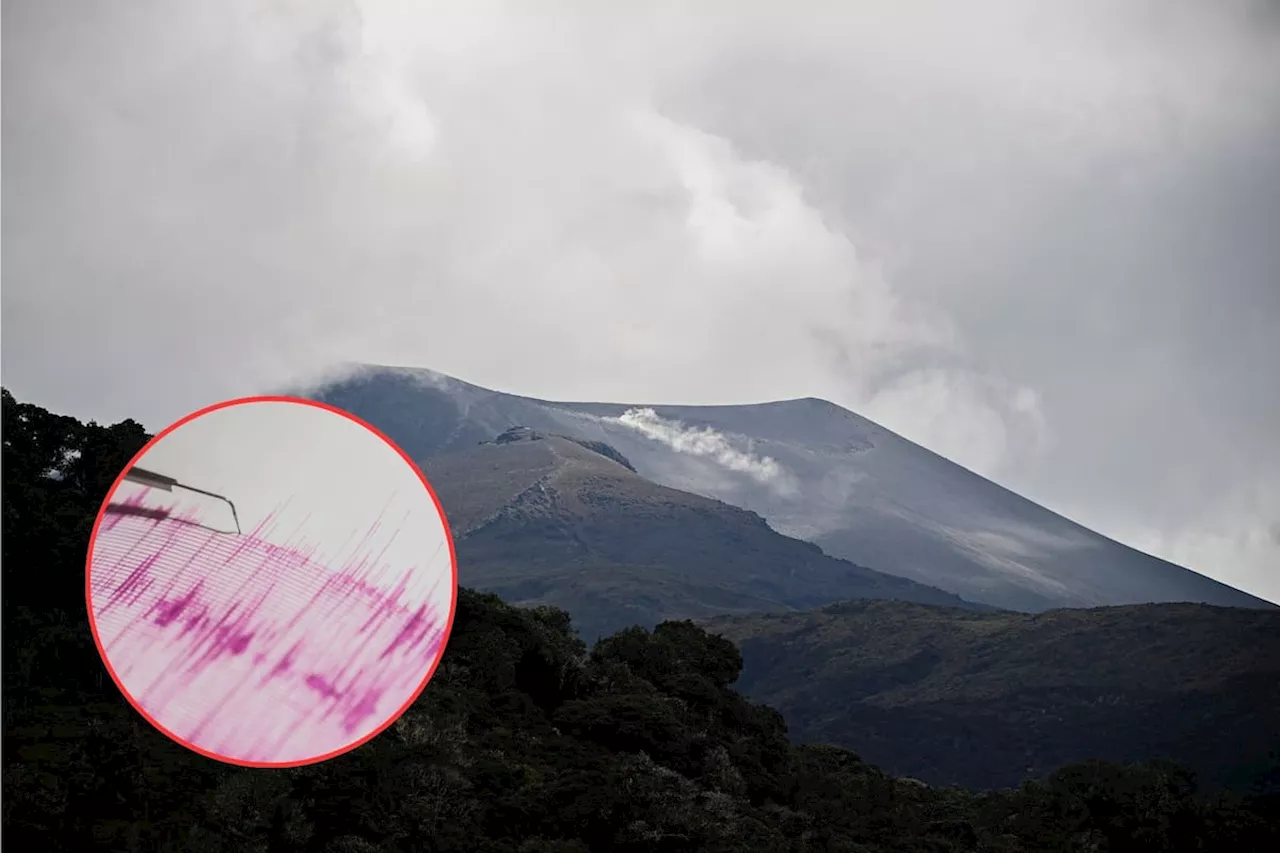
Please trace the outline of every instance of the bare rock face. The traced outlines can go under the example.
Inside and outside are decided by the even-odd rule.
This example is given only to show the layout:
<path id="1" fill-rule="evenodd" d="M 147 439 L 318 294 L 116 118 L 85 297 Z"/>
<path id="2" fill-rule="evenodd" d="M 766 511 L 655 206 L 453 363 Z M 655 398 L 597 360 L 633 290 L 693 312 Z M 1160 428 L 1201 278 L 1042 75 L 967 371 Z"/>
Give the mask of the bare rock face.
<path id="1" fill-rule="evenodd" d="M 970 609 L 979 607 L 946 592 L 829 557 L 813 544 L 781 535 L 756 514 L 722 502 L 652 483 L 609 455 L 561 436 L 519 427 L 467 450 L 428 458 L 423 467 L 447 513 L 458 551 L 460 582 L 523 604 L 554 604 L 568 610 L 588 638 L 635 624 L 650 627 L 665 619 L 767 611 L 785 612 L 853 598 L 896 599 Z"/>
<path id="2" fill-rule="evenodd" d="M 619 464 L 631 471 L 636 472 L 635 468 L 629 460 L 615 448 L 604 442 L 574 438 L 570 436 L 560 436 Z M 515 426 L 504 431 L 490 442 L 481 442 L 481 444 L 491 443 L 500 445 L 526 441 L 538 441 L 547 438 L 545 434 L 524 426 Z"/>

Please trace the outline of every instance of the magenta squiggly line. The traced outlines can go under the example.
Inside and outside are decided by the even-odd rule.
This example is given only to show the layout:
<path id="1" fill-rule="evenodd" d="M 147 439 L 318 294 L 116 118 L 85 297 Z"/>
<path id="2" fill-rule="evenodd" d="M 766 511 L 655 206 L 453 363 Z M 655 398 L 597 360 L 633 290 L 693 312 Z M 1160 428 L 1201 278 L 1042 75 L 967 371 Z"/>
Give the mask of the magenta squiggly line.
<path id="1" fill-rule="evenodd" d="M 439 585 L 451 581 L 450 571 L 438 572 L 440 552 L 424 555 L 423 567 L 407 572 L 385 563 L 386 543 L 374 554 L 370 544 L 384 526 L 380 517 L 335 569 L 316 560 L 315 546 L 269 542 L 264 536 L 274 533 L 275 515 L 241 537 L 201 528 L 198 514 L 175 507 L 148 507 L 145 493 L 121 501 L 106 512 L 94 544 L 90 578 L 90 596 L 98 638 L 104 654 L 126 691 L 154 721 L 192 745 L 232 760 L 266 763 L 305 761 L 343 749 L 378 729 L 413 696 L 442 650 L 449 600 L 439 606 Z"/>

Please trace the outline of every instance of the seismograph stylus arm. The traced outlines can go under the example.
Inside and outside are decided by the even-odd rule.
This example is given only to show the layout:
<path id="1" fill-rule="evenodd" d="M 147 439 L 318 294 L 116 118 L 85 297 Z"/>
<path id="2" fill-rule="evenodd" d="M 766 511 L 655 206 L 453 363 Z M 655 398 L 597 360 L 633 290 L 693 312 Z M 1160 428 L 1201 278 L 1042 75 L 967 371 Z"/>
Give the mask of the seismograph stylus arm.
<path id="1" fill-rule="evenodd" d="M 179 484 L 176 479 L 134 466 L 125 473 L 125 479 L 139 484 L 166 491 L 170 491 Z"/>
<path id="2" fill-rule="evenodd" d="M 230 507 L 236 527 L 236 534 L 242 533 L 238 518 L 238 514 L 234 504 L 229 498 L 219 494 L 182 484 L 174 478 L 159 474 L 133 465 L 125 474 L 125 479 L 143 485 L 167 491 L 171 491 L 175 488 L 205 495 L 224 502 Z"/>

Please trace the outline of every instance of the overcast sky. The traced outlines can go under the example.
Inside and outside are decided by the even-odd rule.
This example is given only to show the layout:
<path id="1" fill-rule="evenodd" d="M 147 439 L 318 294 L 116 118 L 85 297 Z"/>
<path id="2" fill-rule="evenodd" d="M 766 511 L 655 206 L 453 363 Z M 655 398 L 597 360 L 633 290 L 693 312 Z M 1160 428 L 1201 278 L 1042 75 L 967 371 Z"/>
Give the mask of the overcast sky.
<path id="1" fill-rule="evenodd" d="M 698 3 L 285 0 L 8 0 L 3 23 L 3 382 L 20 398 L 90 419 L 138 418 L 154 429 L 222 397 L 269 390 L 340 360 L 427 366 L 492 388 L 545 397 L 681 403 L 743 402 L 816 395 L 849 407 L 1090 527 L 1258 594 L 1280 599 L 1280 5 L 1262 0 Z"/>

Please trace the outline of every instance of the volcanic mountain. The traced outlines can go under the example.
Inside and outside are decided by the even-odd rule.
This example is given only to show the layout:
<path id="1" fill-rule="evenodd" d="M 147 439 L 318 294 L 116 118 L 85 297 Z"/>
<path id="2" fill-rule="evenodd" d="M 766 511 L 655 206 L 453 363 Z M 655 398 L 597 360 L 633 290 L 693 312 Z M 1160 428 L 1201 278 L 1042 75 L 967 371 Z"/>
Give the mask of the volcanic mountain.
<path id="1" fill-rule="evenodd" d="M 567 610 L 587 640 L 637 623 L 651 627 L 663 619 L 739 613 L 793 611 L 849 599 L 891 599 L 972 609 L 976 606 L 943 591 L 827 556 L 815 545 L 775 533 L 760 516 L 716 500 L 657 485 L 633 472 L 630 461 L 609 446 L 515 427 L 476 447 L 428 458 L 423 466 L 447 513 L 457 549 L 461 582 L 523 605 L 554 604 Z"/>
<path id="2" fill-rule="evenodd" d="M 832 403 L 810 398 L 752 405 L 677 406 L 550 402 L 493 391 L 427 370 L 363 366 L 302 394 L 346 409 L 383 430 L 415 459 L 426 460 L 492 439 L 513 425 L 608 445 L 624 455 L 642 477 L 662 485 L 711 498 L 758 513 L 775 531 L 817 544 L 830 555 L 996 607 L 1023 611 L 1154 602 L 1194 602 L 1270 609 L 1274 605 L 1189 570 L 1145 554 L 1085 528 Z"/>

